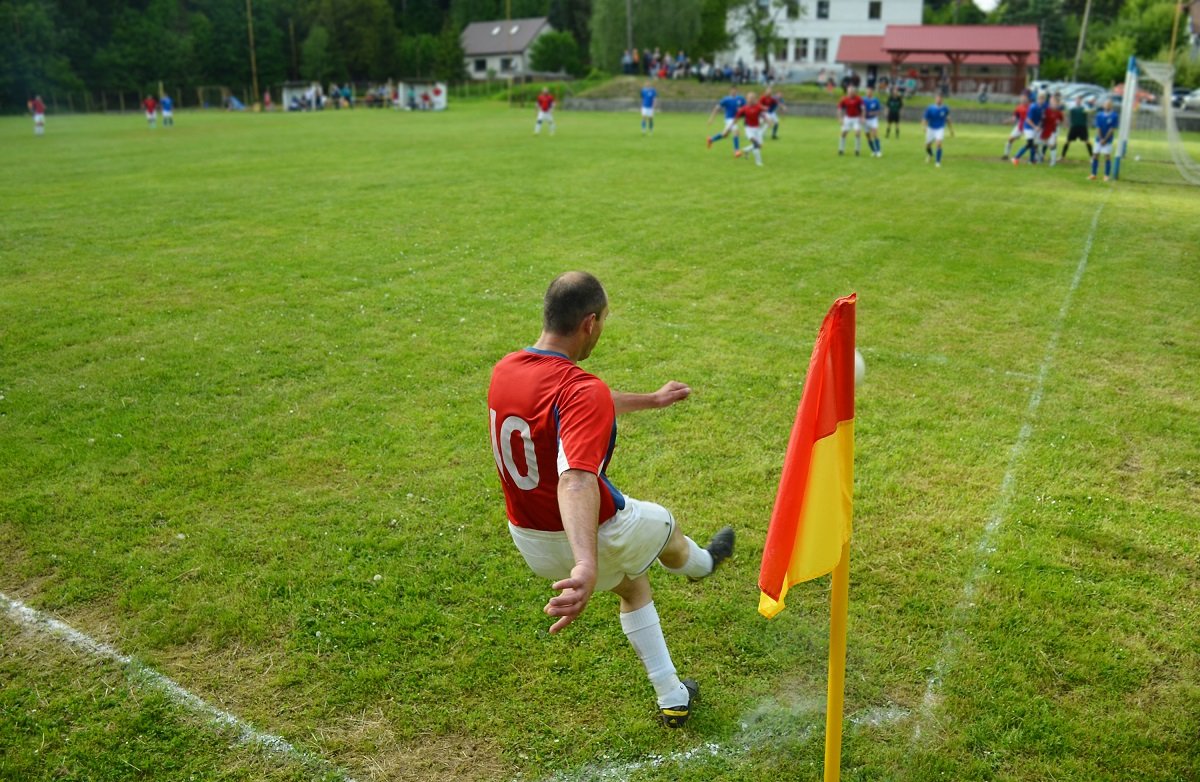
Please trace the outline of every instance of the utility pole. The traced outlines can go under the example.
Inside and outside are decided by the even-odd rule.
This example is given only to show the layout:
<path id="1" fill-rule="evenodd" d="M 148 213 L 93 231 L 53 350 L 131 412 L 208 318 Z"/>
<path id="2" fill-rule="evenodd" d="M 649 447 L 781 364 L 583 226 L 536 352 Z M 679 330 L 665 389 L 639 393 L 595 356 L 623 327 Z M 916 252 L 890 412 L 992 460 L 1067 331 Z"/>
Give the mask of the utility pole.
<path id="1" fill-rule="evenodd" d="M 1081 26 L 1080 34 L 1072 70 L 1071 82 L 1077 81 L 1077 75 L 1081 60 L 1092 3 L 1092 0 L 1087 0 Z"/>
<path id="2" fill-rule="evenodd" d="M 246 6 L 250 60 L 252 75 L 252 90 L 253 88 L 251 103 L 256 104 L 260 98 L 258 83 L 253 26 L 251 0 L 246 0 Z"/>
<path id="3" fill-rule="evenodd" d="M 1172 79 L 1174 72 L 1174 63 L 1176 51 L 1178 31 L 1180 24 L 1180 19 L 1184 10 L 1190 7 L 1195 0 L 1190 0 L 1187 2 L 1179 2 L 1177 5 L 1173 26 L 1169 56 L 1169 64 L 1172 69 Z"/>
<path id="4" fill-rule="evenodd" d="M 507 48 L 509 56 L 509 66 L 507 70 L 508 92 L 508 99 L 509 107 L 512 108 L 513 94 L 513 69 L 514 59 L 512 49 L 511 0 L 506 0 L 506 28 L 508 40 Z"/>
<path id="5" fill-rule="evenodd" d="M 626 21 L 627 43 L 627 50 L 632 54 L 633 47 L 632 18 L 632 0 L 626 0 Z"/>

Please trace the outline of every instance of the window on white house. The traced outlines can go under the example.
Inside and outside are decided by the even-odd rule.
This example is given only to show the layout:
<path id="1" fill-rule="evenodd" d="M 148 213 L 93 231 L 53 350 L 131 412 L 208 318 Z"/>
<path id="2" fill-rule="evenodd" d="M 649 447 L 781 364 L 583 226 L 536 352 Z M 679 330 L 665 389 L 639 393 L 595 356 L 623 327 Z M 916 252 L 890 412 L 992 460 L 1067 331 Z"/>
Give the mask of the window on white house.
<path id="1" fill-rule="evenodd" d="M 817 11 L 816 15 L 818 19 L 829 19 L 830 8 L 830 4 L 829 0 L 818 0 L 817 5 Z"/>
<path id="2" fill-rule="evenodd" d="M 870 0 L 868 8 L 868 18 L 871 20 L 877 20 L 881 19 L 882 13 L 882 0 Z"/>
<path id="3" fill-rule="evenodd" d="M 821 63 L 828 61 L 828 39 L 824 38 L 814 39 L 813 61 Z"/>
<path id="4" fill-rule="evenodd" d="M 809 42 L 807 38 L 798 38 L 796 41 L 794 59 L 798 62 L 806 62 L 808 58 L 808 46 Z"/>
<path id="5" fill-rule="evenodd" d="M 478 73 L 486 72 L 487 68 L 487 64 L 486 59 L 475 59 L 473 65 L 474 71 Z"/>

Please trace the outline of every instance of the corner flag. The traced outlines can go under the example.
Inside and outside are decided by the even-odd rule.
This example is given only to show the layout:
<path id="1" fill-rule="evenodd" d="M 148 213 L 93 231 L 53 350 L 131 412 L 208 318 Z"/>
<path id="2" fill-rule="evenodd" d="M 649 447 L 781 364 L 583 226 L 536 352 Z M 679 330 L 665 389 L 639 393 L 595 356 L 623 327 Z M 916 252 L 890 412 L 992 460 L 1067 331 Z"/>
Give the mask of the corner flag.
<path id="1" fill-rule="evenodd" d="M 790 586 L 832 572 L 842 558 L 842 548 L 850 540 L 853 478 L 853 451 L 855 314 L 856 294 L 838 299 L 825 317 L 817 337 L 785 457 L 781 478 L 766 540 L 759 580 L 761 594 L 759 612 L 771 619 L 784 608 L 784 598 Z"/>
<path id="2" fill-rule="evenodd" d="M 840 766 L 848 604 L 849 544 L 851 533 L 854 440 L 853 436 L 855 365 L 855 294 L 836 300 L 821 325 L 812 354 L 794 425 L 790 436 L 777 495 L 768 530 L 759 577 L 760 596 L 759 611 L 770 620 L 784 609 L 784 597 L 791 586 L 832 572 L 824 782 L 839 782 Z"/>

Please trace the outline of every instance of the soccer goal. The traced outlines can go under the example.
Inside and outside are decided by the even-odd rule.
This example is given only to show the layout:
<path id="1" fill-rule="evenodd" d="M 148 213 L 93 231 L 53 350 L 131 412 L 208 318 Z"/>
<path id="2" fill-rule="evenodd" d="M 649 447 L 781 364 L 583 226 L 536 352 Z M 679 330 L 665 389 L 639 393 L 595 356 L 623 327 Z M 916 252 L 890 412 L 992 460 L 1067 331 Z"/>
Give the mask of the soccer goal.
<path id="1" fill-rule="evenodd" d="M 1188 147 L 1195 146 L 1195 139 L 1187 139 L 1181 130 L 1178 114 L 1172 103 L 1174 68 L 1169 64 L 1137 60 L 1130 56 L 1123 90 L 1120 120 L 1114 153 L 1114 176 L 1119 179 L 1123 165 L 1128 164 L 1130 136 L 1139 117 L 1138 111 L 1144 101 L 1158 114 L 1146 113 L 1145 130 L 1158 126 L 1159 117 L 1165 132 L 1165 146 L 1161 140 L 1146 137 L 1145 153 L 1134 155 L 1134 161 L 1138 163 L 1156 164 L 1168 168 L 1172 164 L 1182 178 L 1191 185 L 1200 185 L 1200 164 L 1190 155 Z"/>

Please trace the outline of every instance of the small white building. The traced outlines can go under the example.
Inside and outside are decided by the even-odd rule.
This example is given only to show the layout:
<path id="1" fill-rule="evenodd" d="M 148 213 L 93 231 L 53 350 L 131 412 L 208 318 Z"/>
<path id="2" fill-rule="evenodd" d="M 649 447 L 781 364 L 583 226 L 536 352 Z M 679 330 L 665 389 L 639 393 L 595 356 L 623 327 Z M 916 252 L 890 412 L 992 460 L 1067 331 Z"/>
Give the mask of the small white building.
<path id="1" fill-rule="evenodd" d="M 546 17 L 529 18 L 471 23 L 465 28 L 460 37 L 466 70 L 472 79 L 505 78 L 530 71 L 529 54 L 536 39 L 542 35 L 553 30 Z"/>
<path id="2" fill-rule="evenodd" d="M 888 25 L 920 25 L 922 21 L 923 0 L 763 0 L 770 1 L 779 40 L 771 57 L 773 70 L 783 79 L 791 72 L 815 75 L 819 71 L 834 68 L 842 35 L 883 35 Z M 755 56 L 753 40 L 743 34 L 738 36 L 732 49 L 718 57 L 719 62 L 735 62 L 740 58 L 747 66 L 762 67 L 762 61 Z M 731 32 L 741 27 L 731 14 L 730 23 Z"/>

